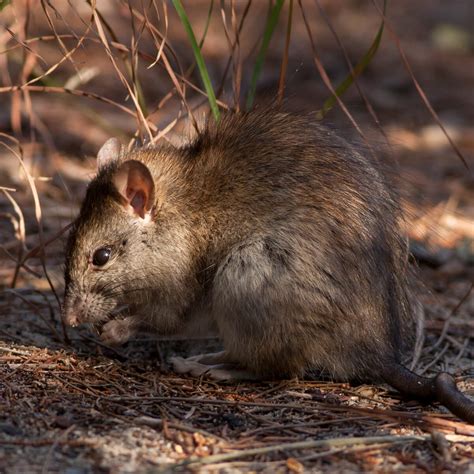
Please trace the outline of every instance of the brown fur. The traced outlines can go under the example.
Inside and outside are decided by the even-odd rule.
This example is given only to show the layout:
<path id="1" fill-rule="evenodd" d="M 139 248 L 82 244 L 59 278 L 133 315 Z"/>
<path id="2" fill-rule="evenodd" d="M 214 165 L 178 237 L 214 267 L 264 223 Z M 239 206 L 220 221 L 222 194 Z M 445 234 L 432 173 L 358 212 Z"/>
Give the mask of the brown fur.
<path id="1" fill-rule="evenodd" d="M 225 115 L 218 127 L 210 123 L 195 141 L 182 148 L 142 149 L 124 155 L 92 182 L 70 243 L 68 270 L 71 281 L 79 282 L 77 271 L 81 268 L 83 290 L 91 283 L 84 254 L 103 244 L 127 239 L 121 259 L 88 290 L 100 296 L 100 282 L 114 281 L 118 286 L 114 294 L 124 293 L 123 301 L 139 308 L 139 318 L 147 318 L 158 330 L 177 329 L 193 308 L 205 305 L 217 324 L 226 349 L 246 367 L 265 375 L 298 375 L 310 367 L 325 368 L 338 377 L 350 378 L 372 374 L 375 366 L 385 357 L 399 358 L 402 322 L 410 312 L 405 282 L 406 245 L 399 232 L 397 203 L 376 167 L 344 142 L 309 118 L 264 110 L 260 113 Z M 154 224 L 137 229 L 130 217 L 121 212 L 110 182 L 118 163 L 133 159 L 145 163 L 154 179 L 156 192 Z M 110 308 L 106 305 L 105 311 L 95 311 L 105 317 Z M 95 314 L 85 318 L 94 321 Z"/>
<path id="2" fill-rule="evenodd" d="M 124 342 L 144 323 L 161 332 L 178 330 L 195 317 L 196 312 L 206 312 L 216 324 L 229 358 L 262 377 L 300 375 L 309 369 L 323 369 L 339 379 L 387 378 L 387 368 L 399 364 L 403 345 L 410 341 L 412 312 L 407 284 L 407 243 L 400 233 L 398 201 L 376 164 L 309 117 L 262 109 L 256 112 L 224 115 L 218 126 L 210 122 L 195 140 L 182 147 L 146 148 L 123 154 L 104 168 L 92 182 L 70 238 L 67 255 L 65 317 L 70 322 L 104 323 L 104 338 L 110 342 Z M 150 223 L 126 213 L 112 181 L 122 162 L 137 160 L 148 168 L 155 184 Z M 105 244 L 113 247 L 113 260 L 104 270 L 94 271 L 88 262 L 92 252 Z M 124 324 L 109 320 L 111 308 L 124 302 L 129 305 L 130 315 Z"/>

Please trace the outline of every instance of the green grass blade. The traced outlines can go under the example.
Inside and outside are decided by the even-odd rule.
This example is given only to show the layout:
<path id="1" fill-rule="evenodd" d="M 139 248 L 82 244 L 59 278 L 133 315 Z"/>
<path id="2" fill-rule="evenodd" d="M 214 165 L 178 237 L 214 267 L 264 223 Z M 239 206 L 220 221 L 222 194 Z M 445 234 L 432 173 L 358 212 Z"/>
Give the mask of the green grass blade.
<path id="1" fill-rule="evenodd" d="M 11 3 L 11 0 L 0 0 L 0 11 L 1 11 L 7 6 Z"/>
<path id="2" fill-rule="evenodd" d="M 208 29 L 210 24 L 214 2 L 214 0 L 211 0 L 206 22 L 203 34 L 200 41 L 199 42 L 199 49 L 202 49 L 204 43 L 207 36 Z M 187 77 L 188 77 L 192 74 L 194 70 L 196 65 L 196 61 L 194 61 L 192 65 L 186 70 L 185 75 Z"/>
<path id="3" fill-rule="evenodd" d="M 176 10 L 185 29 L 192 47 L 193 51 L 207 95 L 212 112 L 216 121 L 218 121 L 220 117 L 220 113 L 217 104 L 216 98 L 210 78 L 199 45 L 198 45 L 193 31 L 188 17 L 182 5 L 180 0 L 171 0 Z"/>
<path id="4" fill-rule="evenodd" d="M 277 0 L 272 9 L 267 19 L 262 42 L 254 67 L 251 79 L 250 89 L 247 97 L 246 108 L 249 109 L 252 107 L 254 101 L 256 90 L 257 82 L 262 70 L 268 47 L 272 36 L 280 15 L 284 0 Z"/>
<path id="5" fill-rule="evenodd" d="M 335 96 L 340 97 L 353 83 L 355 79 L 364 71 L 371 61 L 377 51 L 380 44 L 384 29 L 384 21 L 383 19 L 375 38 L 370 47 L 366 53 L 353 69 L 335 89 L 336 95 L 332 95 L 327 99 L 325 101 L 322 108 L 317 113 L 318 119 L 322 119 L 333 107 L 337 101 Z M 385 16 L 387 0 L 384 0 L 383 12 Z"/>

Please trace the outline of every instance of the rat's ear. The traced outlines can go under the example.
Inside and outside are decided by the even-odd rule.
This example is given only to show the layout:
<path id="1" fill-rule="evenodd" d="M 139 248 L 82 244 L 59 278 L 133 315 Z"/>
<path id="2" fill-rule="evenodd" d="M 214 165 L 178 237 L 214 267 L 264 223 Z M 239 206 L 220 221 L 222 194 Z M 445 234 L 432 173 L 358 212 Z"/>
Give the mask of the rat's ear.
<path id="1" fill-rule="evenodd" d="M 114 162 L 118 160 L 121 154 L 121 149 L 122 147 L 120 141 L 115 137 L 107 140 L 104 144 L 100 149 L 97 155 L 97 167 L 99 171 L 103 169 Z"/>
<path id="2" fill-rule="evenodd" d="M 134 215 L 147 220 L 151 218 L 151 211 L 154 201 L 154 182 L 148 167 L 144 164 L 135 160 L 129 160 L 122 164 L 115 173 L 113 178 L 113 182 L 117 190 L 123 198 L 122 202 L 125 208 Z"/>

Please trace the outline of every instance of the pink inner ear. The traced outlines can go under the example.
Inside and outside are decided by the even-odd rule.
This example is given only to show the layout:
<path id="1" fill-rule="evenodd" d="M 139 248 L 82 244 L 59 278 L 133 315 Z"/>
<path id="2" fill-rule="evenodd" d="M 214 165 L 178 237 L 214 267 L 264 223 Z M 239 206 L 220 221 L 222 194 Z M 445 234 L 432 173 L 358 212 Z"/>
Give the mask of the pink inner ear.
<path id="1" fill-rule="evenodd" d="M 129 201 L 130 205 L 138 215 L 143 219 L 145 215 L 145 209 L 147 198 L 146 200 L 146 195 L 144 191 L 139 189 L 135 189 L 128 187 L 126 191 L 127 198 Z"/>
<path id="2" fill-rule="evenodd" d="M 120 203 L 129 211 L 143 219 L 147 218 L 147 214 L 151 209 L 154 202 L 154 184 L 153 179 L 149 170 L 143 163 L 135 160 L 129 160 L 122 164 L 113 177 L 113 182 L 117 191 L 119 192 L 123 199 Z"/>

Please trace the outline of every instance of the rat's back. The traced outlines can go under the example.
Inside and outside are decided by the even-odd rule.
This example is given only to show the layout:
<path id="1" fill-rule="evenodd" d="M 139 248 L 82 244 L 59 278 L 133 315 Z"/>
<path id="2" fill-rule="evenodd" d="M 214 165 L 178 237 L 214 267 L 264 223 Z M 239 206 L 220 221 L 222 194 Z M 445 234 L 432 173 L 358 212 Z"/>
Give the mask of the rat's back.
<path id="1" fill-rule="evenodd" d="M 210 121 L 197 138 L 180 151 L 189 164 L 188 181 L 193 188 L 193 198 L 209 197 L 214 203 L 234 209 L 245 219 L 247 213 L 241 206 L 256 213 L 259 220 L 267 214 L 271 218 L 283 213 L 287 217 L 298 210 L 313 211 L 313 217 L 327 222 L 349 219 L 364 221 L 369 225 L 373 225 L 374 220 L 398 218 L 397 198 L 389 188 L 379 166 L 366 151 L 362 155 L 355 147 L 336 135 L 309 115 L 283 113 L 269 109 L 238 114 L 232 113 L 224 114 L 219 124 Z"/>

